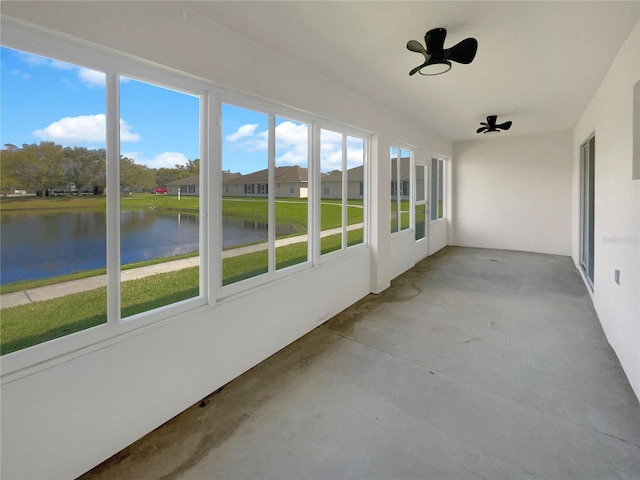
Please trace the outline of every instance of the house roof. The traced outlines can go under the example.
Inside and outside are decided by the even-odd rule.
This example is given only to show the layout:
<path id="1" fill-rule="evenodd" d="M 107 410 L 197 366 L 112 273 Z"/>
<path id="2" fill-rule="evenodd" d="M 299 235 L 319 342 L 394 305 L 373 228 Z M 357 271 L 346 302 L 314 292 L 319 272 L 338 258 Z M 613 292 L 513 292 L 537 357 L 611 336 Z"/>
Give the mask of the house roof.
<path id="1" fill-rule="evenodd" d="M 275 168 L 275 183 L 306 183 L 308 180 L 308 170 L 309 169 L 297 166 L 284 166 Z M 268 169 L 264 169 L 259 171 L 226 179 L 223 178 L 223 184 L 268 183 Z"/>
<path id="2" fill-rule="evenodd" d="M 172 186 L 193 185 L 199 185 L 199 175 L 195 175 L 197 176 L 185 177 L 185 178 L 170 182 L 167 182 L 166 186 Z"/>
<path id="3" fill-rule="evenodd" d="M 364 171 L 364 166 L 359 166 L 347 170 L 347 177 L 348 181 L 363 181 Z M 342 172 L 337 170 L 331 172 L 327 174 L 323 174 L 321 178 L 322 182 L 342 182 Z"/>

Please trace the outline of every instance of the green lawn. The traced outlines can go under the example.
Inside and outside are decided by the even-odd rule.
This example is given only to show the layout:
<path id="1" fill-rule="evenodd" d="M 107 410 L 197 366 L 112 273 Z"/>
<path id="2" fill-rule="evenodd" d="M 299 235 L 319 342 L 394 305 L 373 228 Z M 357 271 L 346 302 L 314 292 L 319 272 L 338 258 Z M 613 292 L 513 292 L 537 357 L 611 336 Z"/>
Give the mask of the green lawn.
<path id="1" fill-rule="evenodd" d="M 0 315 L 0 355 L 2 355 L 105 323 L 107 313 L 106 286 L 95 290 L 69 295 L 51 300 L 3 309 Z M 199 267 L 192 267 L 166 274 L 160 274 L 121 283 L 121 314 L 123 318 L 197 296 L 199 292 Z M 228 258 L 222 261 L 223 275 L 223 286 L 265 273 L 267 269 L 267 250 Z M 276 270 L 307 261 L 307 241 L 276 248 Z M 322 255 L 339 248 L 341 244 L 341 234 L 322 238 Z M 363 228 L 348 232 L 347 245 L 363 243 Z"/>
<path id="2" fill-rule="evenodd" d="M 0 332 L 0 354 L 2 355 L 105 323 L 107 318 L 107 308 L 106 287 L 69 295 L 50 300 L 9 308 L 1 309 Z M 173 272 L 169 275 L 160 274 L 122 283 L 121 302 L 123 318 L 193 297 L 198 295 L 199 283 L 198 266 Z"/>
<path id="3" fill-rule="evenodd" d="M 106 319 L 106 287 L 86 292 L 69 295 L 55 299 L 0 310 L 0 354 L 8 353 L 105 323 Z M 199 292 L 199 268 L 193 267 L 168 274 L 161 274 L 121 283 L 121 314 L 123 318 L 197 296 Z M 0 211 L 67 211 L 71 209 L 105 209 L 105 196 L 86 197 L 12 198 L 0 200 Z M 222 284 L 226 285 L 266 273 L 268 253 L 263 251 L 227 258 L 222 261 Z M 192 212 L 199 210 L 199 197 L 184 197 L 179 201 L 174 196 L 139 194 L 121 198 L 121 208 L 126 209 L 142 209 L 151 208 Z M 254 221 L 267 221 L 267 199 L 238 199 L 223 198 L 223 214 Z M 284 199 L 276 202 L 276 221 L 294 225 L 299 232 L 305 233 L 308 226 L 308 209 L 306 199 Z M 0 294 L 104 274 L 105 268 L 52 278 L 15 283 L 1 287 Z M 276 248 L 276 269 L 281 269 L 307 261 L 307 241 Z M 328 201 L 322 203 L 335 203 L 335 207 L 325 204 L 321 210 L 321 224 L 323 230 L 340 227 L 342 219 L 342 210 L 339 201 Z M 362 201 L 355 200 L 348 208 L 349 224 L 363 222 Z M 320 246 L 323 254 L 341 248 L 341 234 L 323 238 Z M 193 253 L 123 266 L 122 270 L 197 255 Z M 348 246 L 363 242 L 363 228 L 348 232 Z"/>
<path id="4" fill-rule="evenodd" d="M 66 211 L 76 209 L 104 209 L 106 205 L 106 196 L 83 196 L 79 197 L 14 197 L 0 199 L 0 211 L 27 211 L 31 213 L 39 211 Z M 192 212 L 199 210 L 199 197 L 182 196 L 179 201 L 175 196 L 146 194 L 137 194 L 121 197 L 121 209 L 152 209 Z M 238 218 L 267 223 L 268 219 L 267 198 L 233 198 L 225 197 L 222 201 L 222 210 L 223 216 Z M 276 223 L 292 225 L 296 235 L 306 233 L 308 227 L 307 208 L 307 199 L 276 199 Z M 0 287 L 0 295 L 26 289 L 104 274 L 106 269 L 96 269 L 52 278 L 12 283 Z M 325 204 L 321 210 L 321 230 L 336 228 L 341 225 L 342 215 L 339 200 L 323 200 L 323 203 L 336 203 L 335 208 Z M 347 212 L 349 224 L 362 223 L 364 209 L 358 206 L 363 204 L 362 200 L 349 200 L 350 205 Z M 124 270 L 196 255 L 196 253 L 159 259 L 122 266 Z"/>

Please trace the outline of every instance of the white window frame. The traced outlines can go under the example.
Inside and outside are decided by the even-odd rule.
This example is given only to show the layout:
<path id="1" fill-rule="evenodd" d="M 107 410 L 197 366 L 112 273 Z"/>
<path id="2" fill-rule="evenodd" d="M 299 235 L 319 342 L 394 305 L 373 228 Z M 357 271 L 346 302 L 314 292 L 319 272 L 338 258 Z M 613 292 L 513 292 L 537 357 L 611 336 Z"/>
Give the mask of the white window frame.
<path id="1" fill-rule="evenodd" d="M 3 384 L 82 355 L 164 322 L 180 321 L 182 314 L 201 312 L 237 293 L 244 294 L 252 289 L 294 274 L 299 271 L 316 267 L 321 263 L 369 246 L 369 167 L 372 133 L 331 121 L 321 117 L 234 92 L 209 81 L 186 74 L 114 50 L 57 33 L 29 26 L 9 18 L 3 19 L 2 46 L 43 56 L 106 73 L 107 95 L 107 185 L 119 185 L 119 78 L 125 77 L 200 97 L 200 296 L 121 319 L 120 315 L 119 214 L 119 195 L 107 196 L 107 216 L 108 318 L 106 323 L 4 355 L 0 363 Z M 221 261 L 222 247 L 221 228 L 222 190 L 220 108 L 223 103 L 268 113 L 272 119 L 277 116 L 309 124 L 309 187 L 308 213 L 309 249 L 308 261 L 285 269 L 278 270 L 221 288 Z M 364 140 L 364 242 L 319 258 L 319 204 L 320 196 L 319 153 L 319 126 Z M 275 187 L 268 192 L 269 198 L 275 195 Z"/>
<path id="2" fill-rule="evenodd" d="M 369 200 L 369 166 L 372 134 L 334 122 L 318 120 L 315 125 L 314 134 L 314 155 L 315 163 L 313 173 L 314 181 L 309 180 L 309 185 L 313 185 L 314 189 L 318 193 L 314 201 L 315 218 L 314 222 L 316 230 L 320 233 L 320 205 L 322 192 L 326 193 L 322 184 L 327 182 L 321 182 L 320 150 L 321 146 L 321 130 L 325 130 L 342 135 L 342 226 L 342 244 L 340 249 L 321 255 L 321 245 L 319 233 L 314 250 L 314 258 L 317 263 L 321 263 L 325 261 L 331 261 L 335 258 L 339 257 L 347 251 L 352 251 L 359 248 L 369 248 L 369 236 L 370 213 Z M 363 140 L 363 171 L 364 185 L 363 206 L 364 212 L 363 219 L 364 227 L 363 242 L 352 246 L 348 246 L 347 204 L 348 196 L 347 155 L 347 137 L 351 137 Z"/>
<path id="3" fill-rule="evenodd" d="M 448 197 L 448 168 L 449 162 L 447 158 L 434 155 L 433 154 L 429 165 L 429 210 L 430 208 L 429 218 L 431 222 L 446 221 L 448 217 L 447 213 L 449 200 Z M 438 191 L 438 183 L 437 172 L 434 177 L 433 168 L 433 162 L 437 162 L 438 170 L 442 172 L 442 188 L 441 192 Z M 438 202 L 439 194 L 440 192 L 442 197 L 442 216 L 438 216 Z M 435 214 L 435 218 L 432 216 Z"/>
<path id="4" fill-rule="evenodd" d="M 106 74 L 106 121 L 107 190 L 112 185 L 119 185 L 119 159 L 120 153 L 119 126 L 119 78 L 124 77 L 180 92 L 200 98 L 200 188 L 201 192 L 200 211 L 200 285 L 199 296 L 121 319 L 120 296 L 120 235 L 119 195 L 107 195 L 107 322 L 102 324 L 1 356 L 2 384 L 41 368 L 46 368 L 84 353 L 86 349 L 99 348 L 99 344 L 150 326 L 159 322 L 171 321 L 181 314 L 205 307 L 212 297 L 206 267 L 209 263 L 207 246 L 210 236 L 210 226 L 207 221 L 210 204 L 207 190 L 202 188 L 203 181 L 209 174 L 210 155 L 209 130 L 211 115 L 209 104 L 213 91 L 207 83 L 158 65 L 136 59 L 104 47 L 84 42 L 56 33 L 34 28 L 6 17 L 3 21 L 2 46 L 69 63 L 75 66 L 89 68 Z"/>
<path id="5" fill-rule="evenodd" d="M 389 151 L 390 171 L 392 163 L 391 149 L 395 148 L 398 156 L 396 160 L 396 180 L 390 180 L 391 190 L 390 196 L 396 195 L 398 204 L 397 231 L 391 232 L 392 237 L 405 234 L 408 232 L 415 232 L 415 203 L 414 194 L 411 193 L 411 188 L 415 186 L 415 163 L 416 147 L 409 146 L 405 144 L 395 142 L 390 145 Z M 409 151 L 409 178 L 406 184 L 409 188 L 409 204 L 410 215 L 409 228 L 401 230 L 401 205 L 402 197 L 407 194 L 404 190 L 405 183 L 401 178 L 401 160 L 403 151 Z"/>

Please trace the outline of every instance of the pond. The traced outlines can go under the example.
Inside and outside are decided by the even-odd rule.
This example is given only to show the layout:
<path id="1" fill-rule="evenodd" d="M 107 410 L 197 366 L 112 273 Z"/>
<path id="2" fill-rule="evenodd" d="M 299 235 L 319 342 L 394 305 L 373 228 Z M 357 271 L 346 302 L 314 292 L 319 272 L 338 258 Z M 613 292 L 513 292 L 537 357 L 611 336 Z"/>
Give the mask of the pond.
<path id="1" fill-rule="evenodd" d="M 0 214 L 1 225 L 0 234 L 0 284 L 43 278 L 106 267 L 106 252 L 105 211 L 76 211 L 60 213 L 48 213 L 4 212 Z M 129 210 L 121 212 L 121 263 L 125 264 L 199 251 L 199 219 L 197 215 L 181 213 L 171 213 L 149 210 Z M 229 247 L 258 242 L 267 241 L 267 224 L 232 218 L 223 218 L 223 247 Z M 280 225 L 276 228 L 278 236 L 293 233 L 294 229 L 288 225 Z"/>

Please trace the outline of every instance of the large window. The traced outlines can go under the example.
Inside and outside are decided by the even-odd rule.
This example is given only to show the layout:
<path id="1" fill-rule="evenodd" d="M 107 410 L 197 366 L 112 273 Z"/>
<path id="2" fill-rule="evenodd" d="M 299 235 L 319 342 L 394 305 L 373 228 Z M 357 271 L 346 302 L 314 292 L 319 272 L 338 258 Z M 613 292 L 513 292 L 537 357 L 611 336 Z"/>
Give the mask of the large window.
<path id="1" fill-rule="evenodd" d="M 365 142 L 363 138 L 324 129 L 320 129 L 320 174 L 321 178 L 320 221 L 321 236 L 320 253 L 324 255 L 334 251 L 344 249 L 364 242 L 365 199 L 364 194 L 365 164 Z"/>
<path id="2" fill-rule="evenodd" d="M 198 258 L 200 249 L 200 199 L 195 194 L 199 177 L 200 133 L 199 98 L 194 96 L 131 79 L 121 78 L 120 85 L 120 211 L 121 317 L 126 317 L 200 295 Z M 160 182 L 157 177 L 158 169 L 173 170 L 182 183 L 181 196 L 151 195 Z"/>
<path id="3" fill-rule="evenodd" d="M 343 135 L 333 131 L 322 129 L 320 133 L 320 169 L 322 182 L 324 186 L 320 204 L 321 230 L 321 254 L 326 254 L 342 248 L 342 229 L 343 179 Z"/>
<path id="4" fill-rule="evenodd" d="M 1 201 L 0 258 L 2 294 L 11 295 L 3 298 L 1 328 L 1 351 L 5 354 L 105 323 L 107 319 L 106 267 L 107 263 L 106 208 L 106 108 L 105 73 L 7 48 L 1 48 L 2 63 L 1 142 L 3 146 L 1 164 L 2 197 Z"/>
<path id="5" fill-rule="evenodd" d="M 2 298 L 1 354 L 7 354 L 65 336 L 68 342 L 38 350 L 43 360 L 66 344 L 75 349 L 209 303 L 227 295 L 317 264 L 321 255 L 366 242 L 366 136 L 348 129 L 321 130 L 318 119 L 269 104 L 242 98 L 211 85 L 104 52 L 67 53 L 82 60 L 74 64 L 2 47 L 1 164 L 1 278 Z M 212 103 L 213 94 L 234 102 Z M 66 49 L 46 46 L 58 54 Z"/>
<path id="6" fill-rule="evenodd" d="M 410 190 L 412 171 L 412 152 L 408 150 L 397 147 L 391 147 L 390 154 L 391 200 L 391 233 L 409 229 L 411 228 L 411 194 Z"/>
<path id="7" fill-rule="evenodd" d="M 287 194 L 285 188 L 276 193 L 275 206 L 275 227 L 276 247 L 275 254 L 276 270 L 306 262 L 309 257 L 308 226 L 309 211 L 308 192 L 309 146 L 309 126 L 303 123 L 276 117 L 275 122 L 275 182 L 290 186 Z"/>
<path id="8" fill-rule="evenodd" d="M 137 314 L 150 313 L 203 295 L 199 256 L 201 239 L 198 178 L 200 151 L 200 95 L 187 94 L 74 64 L 2 47 L 2 170 L 1 278 L 3 299 L 1 330 L 2 355 L 108 323 L 113 324 Z M 168 195 L 173 188 L 191 196 Z"/>
<path id="9" fill-rule="evenodd" d="M 226 285 L 267 273 L 269 269 L 269 202 L 266 196 L 256 196 L 255 183 L 269 183 L 269 114 L 255 111 L 227 104 L 221 106 L 222 128 L 222 170 L 231 174 L 222 178 L 222 182 L 239 183 L 244 185 L 244 190 L 238 194 L 232 189 L 233 195 L 222 196 L 222 285 Z"/>
<path id="10" fill-rule="evenodd" d="M 431 205 L 430 209 L 431 213 L 431 220 L 435 220 L 444 218 L 445 206 L 444 202 L 445 202 L 444 188 L 445 164 L 444 160 L 433 158 L 431 164 Z"/>
<path id="11" fill-rule="evenodd" d="M 594 267 L 595 233 L 594 225 L 595 213 L 595 136 L 591 136 L 591 138 L 581 146 L 580 185 L 580 265 L 589 283 L 593 289 L 594 281 Z"/>
<path id="12" fill-rule="evenodd" d="M 423 165 L 415 165 L 415 217 L 415 239 L 418 240 L 425 238 L 426 234 L 426 174 L 426 167 Z"/>
<path id="13" fill-rule="evenodd" d="M 357 245 L 364 242 L 364 203 L 365 197 L 364 193 L 365 165 L 365 143 L 363 138 L 347 136 L 346 142 L 347 150 L 346 157 L 347 161 L 346 180 L 347 189 L 346 206 L 345 210 L 347 218 L 346 223 L 347 232 L 346 239 L 347 246 Z"/>

